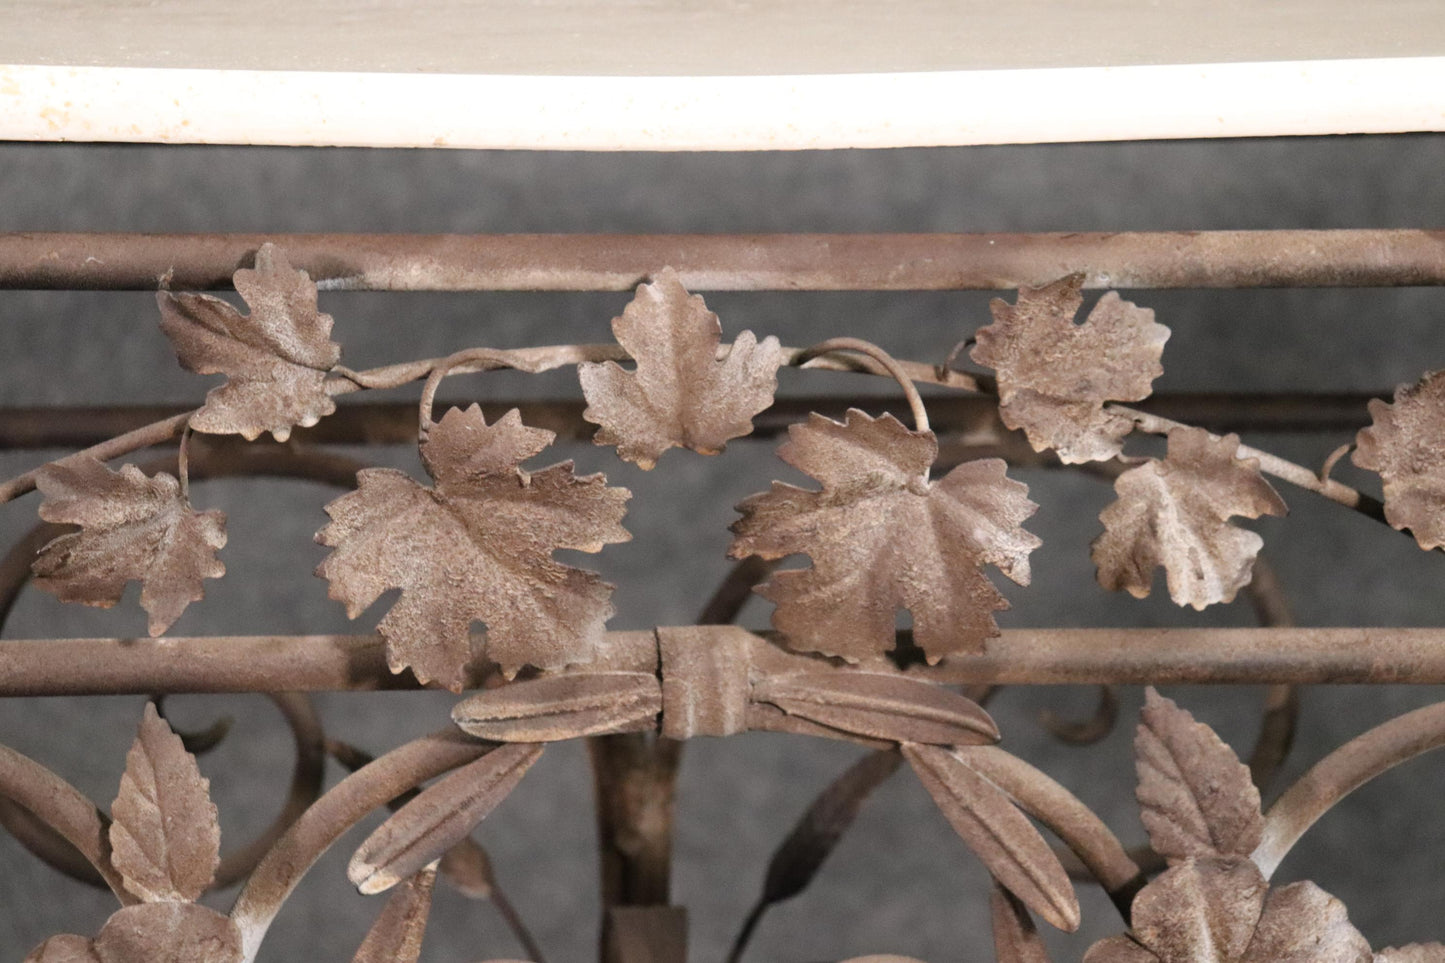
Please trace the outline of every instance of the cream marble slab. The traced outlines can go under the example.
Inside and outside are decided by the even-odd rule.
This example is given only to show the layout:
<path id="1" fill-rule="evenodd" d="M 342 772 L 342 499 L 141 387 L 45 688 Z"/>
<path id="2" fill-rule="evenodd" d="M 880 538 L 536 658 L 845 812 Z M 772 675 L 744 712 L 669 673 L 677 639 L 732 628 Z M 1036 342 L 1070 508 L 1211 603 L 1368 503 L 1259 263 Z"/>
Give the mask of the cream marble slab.
<path id="1" fill-rule="evenodd" d="M 912 146 L 1160 138 L 1445 130 L 1445 3 L 1440 0 L 1275 0 L 1020 0 L 986 3 L 975 0 L 468 0 L 249 0 L 0 0 L 0 139 L 575 149 L 715 150 Z"/>

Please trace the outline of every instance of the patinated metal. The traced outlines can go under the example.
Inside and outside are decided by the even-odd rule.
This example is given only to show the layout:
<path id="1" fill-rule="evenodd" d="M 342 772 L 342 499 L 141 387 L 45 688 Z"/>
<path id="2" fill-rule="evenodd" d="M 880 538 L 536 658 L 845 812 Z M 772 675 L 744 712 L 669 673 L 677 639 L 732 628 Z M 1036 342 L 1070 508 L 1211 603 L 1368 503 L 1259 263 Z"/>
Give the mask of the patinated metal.
<path id="1" fill-rule="evenodd" d="M 197 762 L 226 732 L 179 733 L 149 704 L 109 814 L 41 764 L 0 746 L 0 824 L 56 869 L 114 892 L 121 906 L 94 936 L 58 934 L 32 950 L 32 963 L 252 962 L 276 913 L 319 856 L 363 818 L 394 809 L 352 855 L 348 876 L 363 894 L 392 890 L 353 960 L 418 960 L 435 880 L 497 904 L 536 963 L 542 953 L 499 890 L 473 829 L 518 786 L 547 743 L 587 738 L 595 774 L 604 907 L 598 955 L 610 963 L 680 963 L 686 952 L 686 914 L 669 893 L 674 786 L 684 740 L 760 730 L 840 740 L 871 751 L 823 792 L 780 846 L 730 956 L 738 961 L 767 908 L 806 889 L 874 790 L 905 762 L 988 874 L 998 960 L 1047 960 L 1034 918 L 1068 931 L 1082 920 L 1076 882 L 1098 884 L 1121 914 L 1121 932 L 1089 949 L 1087 961 L 1442 961 L 1440 943 L 1373 952 L 1339 901 L 1307 881 L 1274 884 L 1275 870 L 1302 834 L 1341 797 L 1391 767 L 1445 743 L 1445 703 L 1412 712 L 1369 731 L 1321 761 L 1263 810 L 1260 791 L 1281 771 L 1305 683 L 1445 682 L 1445 630 L 1295 626 L 1253 532 L 1232 519 L 1284 514 L 1285 503 L 1266 477 L 1316 494 L 1439 548 L 1445 421 L 1437 373 L 1364 410 L 1364 398 L 1149 398 L 1169 332 L 1149 311 L 1107 292 L 1078 324 L 1085 287 L 1445 283 L 1445 234 L 1417 230 L 1176 234 L 698 237 L 0 236 L 0 287 L 159 287 L 160 326 L 187 370 L 227 377 L 195 410 L 90 411 L 76 424 L 22 424 L 27 412 L 0 412 L 0 440 L 16 448 L 63 442 L 83 449 L 0 484 L 0 503 L 40 487 L 40 523 L 0 563 L 0 620 L 29 578 L 67 601 L 112 606 L 133 579 L 157 637 L 223 573 L 224 519 L 190 505 L 191 477 L 285 475 L 346 488 L 316 539 L 333 550 L 317 571 L 353 619 L 391 588 L 403 590 L 374 635 L 0 641 L 0 695 L 270 692 L 296 736 L 295 773 L 282 817 L 260 837 L 222 857 L 216 810 Z M 822 487 L 775 486 L 742 502 L 730 554 L 740 560 L 693 625 L 609 632 L 610 586 L 552 557 L 559 548 L 594 552 L 631 537 L 621 523 L 629 493 L 563 464 L 529 467 L 560 435 L 608 446 L 645 469 L 674 447 L 718 455 L 731 440 L 786 433 L 779 455 Z M 1150 845 L 1133 851 L 1068 788 L 996 744 L 1001 732 L 984 705 L 998 684 L 1103 684 L 1093 717 L 1047 724 L 1070 743 L 1100 740 L 1119 717 L 1114 684 L 1272 682 L 1249 764 L 1186 711 L 1150 689 L 1135 740 L 1139 803 Z M 1026 590 L 1031 552 L 1049 550 L 1022 525 L 1037 507 L 1008 472 L 1015 465 L 1075 466 L 1116 483 L 1092 552 L 1103 585 L 1143 596 L 1162 565 L 1175 603 L 1201 608 L 1249 592 L 1261 629 L 997 629 L 992 613 L 1008 605 L 981 570 L 990 564 Z M 344 368 L 318 289 L 633 289 L 610 344 L 483 348 L 360 371 Z M 968 356 L 997 376 L 955 370 L 966 341 L 939 363 L 895 359 L 879 346 L 847 337 L 795 348 L 745 332 L 724 344 L 722 323 L 690 289 L 910 289 L 1021 287 L 1016 302 L 997 301 Z M 447 729 L 375 756 L 323 734 L 303 692 L 440 687 L 461 693 Z M 444 379 L 506 368 L 531 373 L 576 367 L 584 400 L 433 410 Z M 1345 445 L 1318 471 L 1221 432 L 1244 427 L 1358 432 L 1353 462 L 1382 476 L 1384 502 L 1329 477 Z M 903 395 L 869 413 L 847 397 L 808 402 L 775 398 L 782 366 L 892 378 Z M 355 441 L 415 444 L 432 485 L 315 447 Z M 418 405 L 337 406 L 335 397 L 421 382 Z M 753 591 L 776 603 L 773 632 L 755 633 L 730 624 Z M 197 903 L 210 890 L 246 879 L 229 914 Z M 1135 433 L 1168 438 L 1164 459 L 1128 455 Z M 114 469 L 107 462 L 178 440 L 175 453 Z M 353 772 L 324 793 L 320 763 L 330 755 Z M 241 292 L 250 314 L 197 290 L 228 287 Z M 918 383 L 970 395 L 925 400 Z"/>

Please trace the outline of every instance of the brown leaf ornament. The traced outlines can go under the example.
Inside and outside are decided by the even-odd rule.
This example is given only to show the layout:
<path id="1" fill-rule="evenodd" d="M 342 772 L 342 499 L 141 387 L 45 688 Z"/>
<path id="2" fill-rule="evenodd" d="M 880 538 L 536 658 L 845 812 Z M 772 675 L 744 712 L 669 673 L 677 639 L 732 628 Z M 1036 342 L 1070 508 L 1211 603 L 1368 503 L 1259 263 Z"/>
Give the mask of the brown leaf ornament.
<path id="1" fill-rule="evenodd" d="M 883 654 L 895 644 L 895 612 L 904 607 L 912 613 L 915 640 L 932 662 L 954 652 L 974 651 L 999 632 L 992 613 L 1009 605 L 980 569 L 990 563 L 1019 585 L 1029 584 L 1028 555 L 1041 541 L 1020 526 L 1038 507 L 1028 499 L 1026 485 L 1007 479 L 1003 460 L 987 459 L 964 463 L 936 482 L 927 476 L 938 449 L 933 432 L 912 431 L 890 415 L 874 418 L 854 408 L 841 424 L 813 413 L 807 422 L 792 426 L 778 456 L 823 484 L 819 492 L 775 481 L 771 491 L 749 497 L 737 507 L 743 516 L 733 524 L 732 558 L 758 555 L 771 560 L 802 552 L 812 558 L 812 568 L 777 572 L 758 592 L 778 604 L 772 622 L 792 647 L 857 661 Z"/>
<path id="2" fill-rule="evenodd" d="M 209 796 L 209 782 L 200 775 L 194 757 L 185 750 L 180 739 L 150 703 L 128 757 L 109 832 L 112 849 L 111 862 L 128 890 L 145 901 L 119 910 L 110 917 L 93 940 L 70 933 L 51 937 L 26 956 L 26 963 L 239 963 L 244 957 L 240 930 L 230 918 L 194 902 L 211 883 L 219 860 L 219 831 L 216 809 Z"/>
<path id="3" fill-rule="evenodd" d="M 1210 727 L 1193 719 L 1191 714 L 1149 688 L 1134 744 L 1138 781 L 1137 796 L 1153 850 L 1171 860 L 1199 856 L 1248 856 L 1259 844 L 1263 830 L 1259 793 L 1247 768 Z"/>
<path id="4" fill-rule="evenodd" d="M 1311 882 L 1299 882 L 1272 889 L 1247 853 L 1258 841 L 1262 826 L 1258 793 L 1248 781 L 1248 771 L 1211 730 L 1150 689 L 1135 745 L 1139 796 L 1152 844 L 1171 860 L 1171 867 L 1141 890 L 1132 904 L 1132 934 L 1105 939 L 1091 946 L 1084 963 L 1372 963 L 1368 941 L 1349 923 L 1344 905 Z"/>
<path id="5" fill-rule="evenodd" d="M 358 489 L 325 506 L 333 521 L 319 532 L 316 541 L 335 549 L 316 570 L 330 582 L 330 597 L 345 603 L 353 619 L 391 588 L 403 591 L 379 626 L 394 673 L 410 666 L 421 681 L 435 680 L 458 692 L 473 654 L 469 628 L 475 620 L 486 623 L 486 654 L 510 675 L 528 664 L 547 669 L 591 661 L 603 639 L 605 621 L 612 615 L 611 588 L 594 573 L 564 565 L 551 558 L 557 548 L 596 552 L 605 544 L 626 541 L 631 535 L 620 525 L 629 491 L 607 487 L 603 475 L 576 476 L 569 461 L 530 473 L 518 466 L 550 445 L 554 433 L 524 426 L 515 408 L 489 426 L 476 404 L 466 410 L 450 409 L 421 445 L 422 460 L 436 487 L 426 488 L 395 469 L 367 469 L 358 473 Z"/>
<path id="6" fill-rule="evenodd" d="M 997 371 L 1001 418 L 1010 429 L 1023 429 L 1035 451 L 1054 449 L 1065 464 L 1109 459 L 1120 453 L 1123 438 L 1133 429 L 1129 416 L 1104 408 L 1104 401 L 1139 401 L 1150 396 L 1152 381 L 1164 372 L 1159 362 L 1170 329 L 1153 321 L 1153 311 L 1123 300 L 1112 290 L 1101 298 L 1082 325 L 1073 321 L 1082 303 L 1083 276 L 1076 274 L 1041 287 L 1020 289 L 1015 305 L 996 298 L 990 304 L 995 323 L 979 330 L 971 359 Z"/>
<path id="7" fill-rule="evenodd" d="M 118 796 L 112 807 L 113 822 L 109 832 L 113 852 L 112 863 L 120 873 L 127 890 L 149 902 L 165 901 L 182 902 L 195 901 L 210 884 L 219 863 L 220 833 L 216 808 L 209 797 L 209 782 L 201 776 L 195 760 L 153 705 L 148 704 L 137 736 L 129 753 Z"/>
<path id="8" fill-rule="evenodd" d="M 228 381 L 208 393 L 205 405 L 189 421 L 196 431 L 221 434 L 240 434 L 250 441 L 269 430 L 277 441 L 286 441 L 293 426 L 308 427 L 335 410 L 335 403 L 325 389 L 326 374 L 340 361 L 341 347 L 329 339 L 334 319 L 318 310 L 317 288 L 304 271 L 292 269 L 284 254 L 272 244 L 265 244 L 256 252 L 254 269 L 241 269 L 234 274 L 234 285 L 252 311 L 244 316 L 226 301 L 206 294 L 159 292 L 157 298 L 162 316 L 161 325 L 184 368 L 199 374 L 226 374 Z"/>
<path id="9" fill-rule="evenodd" d="M 214 553 L 226 544 L 225 515 L 219 511 L 197 512 L 191 507 L 176 478 L 164 472 L 148 477 L 132 464 L 114 472 L 91 456 L 77 455 L 43 467 L 37 478 L 37 487 L 45 497 L 38 514 L 46 521 L 80 526 L 80 531 L 59 536 L 44 547 L 32 565 L 36 585 L 65 601 L 109 608 L 119 602 L 129 580 L 142 582 L 141 604 L 148 614 L 150 635 L 161 636 L 191 602 L 204 596 L 203 579 L 221 577 L 226 570 Z"/>
<path id="10" fill-rule="evenodd" d="M 1391 404 L 1375 399 L 1368 404 L 1374 423 L 1358 433 L 1352 459 L 1357 466 L 1379 473 L 1383 477 L 1386 519 L 1394 528 L 1410 531 L 1424 550 L 1445 547 L 1445 372 L 1431 372 L 1413 386 L 1400 386 Z"/>
<path id="11" fill-rule="evenodd" d="M 1109 590 L 1123 589 L 1139 599 L 1149 595 L 1154 568 L 1164 566 L 1170 595 L 1177 604 L 1202 609 L 1217 602 L 1229 602 L 1251 578 L 1254 560 L 1263 544 L 1259 535 L 1228 523 L 1231 516 L 1285 515 L 1285 503 L 1259 473 L 1257 460 L 1238 458 L 1238 436 L 1216 437 L 1198 428 L 1180 428 L 1169 433 L 1167 457 L 1126 471 L 1114 482 L 1118 499 L 1100 514 L 1105 530 L 1091 545 L 1100 585 Z"/>
<path id="12" fill-rule="evenodd" d="M 717 358 L 721 329 L 717 315 L 708 310 L 701 297 L 688 293 L 675 270 L 667 267 L 651 283 L 638 286 L 635 298 L 611 324 L 617 341 L 637 362 L 632 372 L 613 362 L 581 364 L 578 372 L 588 405 L 583 418 L 601 426 L 594 439 L 597 444 L 617 446 L 619 456 L 649 470 L 667 448 L 684 447 L 706 454 L 720 453 L 728 440 L 751 433 L 753 416 L 771 406 L 777 385 L 776 372 L 785 359 L 777 338 L 770 336 L 759 342 L 749 330 L 738 335 L 725 358 Z"/>

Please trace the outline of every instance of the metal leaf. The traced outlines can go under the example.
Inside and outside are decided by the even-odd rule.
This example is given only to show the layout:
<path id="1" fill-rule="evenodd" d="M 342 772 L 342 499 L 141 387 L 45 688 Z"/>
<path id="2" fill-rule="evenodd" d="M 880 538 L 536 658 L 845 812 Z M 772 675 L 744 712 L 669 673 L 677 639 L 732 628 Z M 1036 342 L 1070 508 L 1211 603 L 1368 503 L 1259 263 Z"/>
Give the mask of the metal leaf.
<path id="1" fill-rule="evenodd" d="M 582 417 L 601 426 L 594 439 L 597 444 L 617 446 L 619 456 L 649 470 L 669 447 L 686 447 L 705 454 L 720 453 L 728 440 L 752 433 L 752 417 L 770 406 L 777 386 L 776 371 L 785 359 L 777 338 L 769 336 L 759 343 L 749 330 L 738 335 L 725 359 L 717 358 L 721 328 L 717 316 L 707 309 L 701 297 L 688 294 L 675 270 L 667 267 L 650 284 L 642 284 L 622 315 L 611 322 L 615 338 L 636 362 L 636 371 L 628 371 L 613 362 L 579 364 L 579 376 L 588 405 Z"/>
<path id="2" fill-rule="evenodd" d="M 535 744 L 505 744 L 441 779 L 385 821 L 359 847 L 348 866 L 348 876 L 361 892 L 369 895 L 387 890 L 437 859 L 463 838 L 511 792 L 542 752 L 543 747 Z"/>
<path id="3" fill-rule="evenodd" d="M 1081 911 L 1066 872 L 1049 845 L 1004 792 L 946 749 L 930 746 L 905 745 L 901 749 L 928 792 L 960 837 L 979 858 L 996 880 L 1052 925 L 1071 932 L 1079 925 Z"/>
<path id="4" fill-rule="evenodd" d="M 1349 922 L 1345 906 L 1337 899 L 1310 882 L 1298 882 L 1270 891 L 1253 938 L 1241 963 L 1371 963 L 1372 953 L 1367 941 Z"/>
<path id="5" fill-rule="evenodd" d="M 468 697 L 453 708 L 452 719 L 462 730 L 480 738 L 502 742 L 547 742 L 603 733 L 614 733 L 656 728 L 656 719 L 663 706 L 658 677 L 648 673 L 617 672 L 613 673 L 572 673 L 514 683 Z"/>
<path id="6" fill-rule="evenodd" d="M 244 957 L 240 931 L 231 919 L 208 908 L 190 903 L 167 902 L 142 904 L 121 909 L 110 917 L 94 941 L 94 949 L 101 963 L 239 963 Z"/>
<path id="7" fill-rule="evenodd" d="M 515 408 L 489 426 L 477 405 L 466 410 L 450 409 L 421 446 L 422 459 L 436 486 L 428 489 L 395 469 L 367 469 L 358 473 L 358 489 L 325 506 L 333 521 L 316 535 L 318 542 L 336 549 L 316 570 L 330 582 L 330 597 L 344 602 L 353 619 L 389 589 L 402 588 L 402 596 L 379 624 L 394 673 L 410 666 L 422 682 L 435 680 L 459 692 L 473 654 L 469 627 L 477 620 L 487 623 L 486 654 L 510 676 L 527 663 L 544 669 L 592 661 L 603 638 L 612 588 L 595 574 L 555 562 L 552 552 L 564 548 L 590 552 L 631 537 L 620 525 L 629 491 L 607 487 L 603 475 L 576 476 L 570 461 L 528 473 L 518 463 L 540 452 L 555 437 L 551 432 L 524 427 Z"/>
<path id="8" fill-rule="evenodd" d="M 1169 432 L 1168 456 L 1122 473 L 1114 484 L 1119 498 L 1099 515 L 1105 530 L 1091 545 L 1100 584 L 1108 590 L 1124 589 L 1139 599 L 1149 595 L 1154 568 L 1164 566 L 1170 594 L 1175 603 L 1201 609 L 1216 602 L 1232 602 L 1237 590 L 1249 582 L 1255 557 L 1263 544 L 1259 535 L 1228 523 L 1230 516 L 1284 515 L 1287 506 L 1259 473 L 1257 460 L 1237 458 L 1238 436 L 1216 437 L 1201 429 L 1183 428 Z"/>
<path id="9" fill-rule="evenodd" d="M 1141 814 L 1155 851 L 1171 860 L 1197 856 L 1248 856 L 1259 844 L 1263 829 L 1259 794 L 1247 768 L 1209 726 L 1196 721 L 1191 714 L 1149 688 L 1134 742 Z"/>
<path id="10" fill-rule="evenodd" d="M 1424 550 L 1445 547 L 1445 371 L 1427 373 L 1417 384 L 1398 388 L 1392 405 L 1377 399 L 1368 403 L 1373 424 L 1357 433 L 1352 460 L 1358 466 L 1382 475 L 1386 520 L 1395 528 L 1410 531 Z"/>
<path id="11" fill-rule="evenodd" d="M 1121 453 L 1122 440 L 1133 428 L 1131 417 L 1103 407 L 1106 400 L 1139 401 L 1150 396 L 1152 381 L 1164 372 L 1159 360 L 1170 329 L 1153 321 L 1153 311 L 1123 300 L 1113 291 L 1104 294 L 1082 325 L 1073 323 L 1082 302 L 1083 275 L 1076 274 L 1039 288 L 1021 288 L 1015 305 L 996 298 L 990 305 L 995 323 L 979 330 L 971 359 L 997 371 L 1001 418 L 1009 428 L 1024 430 L 1035 451 L 1054 449 L 1065 464 L 1109 459 Z"/>
<path id="12" fill-rule="evenodd" d="M 895 612 L 906 607 L 913 615 L 914 639 L 932 662 L 952 653 L 978 650 L 999 631 L 992 613 L 1009 605 L 980 569 L 991 563 L 1020 585 L 1029 583 L 1028 555 L 1041 541 L 1020 526 L 1035 510 L 1024 485 L 1007 478 L 1005 462 L 995 459 L 966 462 L 935 483 L 927 475 L 938 448 L 933 433 L 911 431 L 889 414 L 875 419 L 853 408 L 842 424 L 813 413 L 806 424 L 793 425 L 779 457 L 823 483 L 822 492 L 775 482 L 771 491 L 743 500 L 729 553 L 737 559 L 751 554 L 773 559 L 801 552 L 812 556 L 813 568 L 777 572 L 757 591 L 778 604 L 772 622 L 792 647 L 858 661 L 888 651 L 895 642 Z"/>
<path id="13" fill-rule="evenodd" d="M 1250 942 L 1264 907 L 1267 885 L 1255 865 L 1246 859 L 1189 859 L 1172 867 L 1140 892 L 1133 903 L 1133 928 L 1136 939 L 1160 958 L 1171 963 L 1210 963 L 1239 960 Z"/>
<path id="14" fill-rule="evenodd" d="M 996 884 L 992 889 L 990 899 L 993 936 L 997 963 L 1048 963 L 1049 959 L 1046 949 L 1025 906 L 1011 893 Z"/>
<path id="15" fill-rule="evenodd" d="M 351 963 L 416 963 L 420 956 L 436 877 L 436 867 L 430 867 L 414 875 L 394 890 L 354 957 Z"/>
<path id="16" fill-rule="evenodd" d="M 191 602 L 204 597 L 203 579 L 222 577 L 226 567 L 213 556 L 226 543 L 225 514 L 219 511 L 196 512 L 181 492 L 178 480 L 165 472 L 148 477 L 132 464 L 115 473 L 91 456 L 78 455 L 45 466 L 37 475 L 37 486 L 45 498 L 38 512 L 45 521 L 82 526 L 80 531 L 63 535 L 46 544 L 33 564 L 36 585 L 65 601 L 109 608 L 121 600 L 127 581 L 141 581 L 141 605 L 149 615 L 149 634 L 161 636 Z"/>
<path id="17" fill-rule="evenodd" d="M 291 269 L 284 253 L 267 243 L 256 252 L 255 268 L 236 271 L 233 283 L 253 312 L 244 316 L 224 300 L 207 295 L 158 292 L 157 299 L 162 315 L 161 326 L 185 369 L 201 374 L 226 374 L 228 381 L 208 393 L 205 405 L 189 420 L 193 429 L 207 433 L 238 434 L 250 441 L 269 430 L 278 441 L 286 441 L 293 426 L 310 426 L 336 409 L 325 387 L 326 374 L 340 360 L 341 346 L 329 340 L 333 318 L 318 311 L 316 286 L 304 271 Z"/>
<path id="18" fill-rule="evenodd" d="M 209 796 L 209 781 L 200 775 L 196 762 L 151 703 L 147 705 L 137 736 L 127 756 L 127 764 L 112 810 L 113 821 L 109 829 L 113 865 L 122 876 L 126 889 L 147 901 L 194 901 L 209 887 L 219 862 L 220 834 L 217 811 Z"/>
<path id="19" fill-rule="evenodd" d="M 1129 936 L 1113 936 L 1100 941 L 1092 945 L 1084 955 L 1083 963 L 1159 963 L 1159 957 L 1143 947 Z"/>
<path id="20" fill-rule="evenodd" d="M 92 941 L 88 938 L 72 934 L 63 934 L 49 938 L 25 957 L 23 963 L 101 963 L 93 947 Z"/>
<path id="21" fill-rule="evenodd" d="M 753 700 L 769 703 L 792 715 L 853 734 L 901 742 L 941 745 L 977 745 L 997 742 L 1000 733 L 988 713 L 970 699 L 938 685 L 898 676 L 859 672 L 815 672 L 764 678 L 753 684 Z"/>
<path id="22" fill-rule="evenodd" d="M 1412 944 L 1399 947 L 1385 949 L 1374 955 L 1374 963 L 1445 963 L 1445 944 L 1436 943 Z"/>

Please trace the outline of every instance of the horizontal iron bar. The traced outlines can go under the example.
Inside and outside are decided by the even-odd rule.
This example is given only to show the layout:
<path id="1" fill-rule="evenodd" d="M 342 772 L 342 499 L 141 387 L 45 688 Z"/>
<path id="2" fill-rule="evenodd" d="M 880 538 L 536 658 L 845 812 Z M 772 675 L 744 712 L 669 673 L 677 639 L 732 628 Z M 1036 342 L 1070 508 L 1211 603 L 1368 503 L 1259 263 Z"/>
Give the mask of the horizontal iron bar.
<path id="1" fill-rule="evenodd" d="M 1263 683 L 1322 684 L 1445 683 L 1445 628 L 1322 628 L 1148 629 L 1016 629 L 990 641 L 985 654 L 952 656 L 934 667 L 910 667 L 908 674 L 949 683 L 1042 684 L 1254 684 Z M 0 641 L 0 696 L 37 696 L 205 692 L 346 691 L 419 688 L 411 674 L 391 675 L 380 637 L 316 635 L 139 639 L 41 639 Z M 608 663 L 595 668 L 651 671 L 657 647 L 651 632 L 610 632 Z M 471 686 L 482 685 L 492 670 L 479 661 L 470 674 Z"/>
<path id="2" fill-rule="evenodd" d="M 258 246 L 272 241 L 326 289 L 412 291 L 518 290 L 523 291 L 626 291 L 667 265 L 676 268 L 693 290 L 906 290 L 1007 289 L 1040 284 L 1080 271 L 1091 288 L 1220 288 L 1445 285 L 1445 230 L 1315 230 L 996 234 L 549 235 L 0 233 L 0 288 L 154 290 L 164 274 L 175 289 L 228 289 L 235 269 L 249 265 Z"/>
<path id="3" fill-rule="evenodd" d="M 1160 394 L 1135 407 L 1214 431 L 1303 432 L 1352 431 L 1369 423 L 1368 394 L 1179 394 Z M 121 405 L 101 407 L 0 407 L 0 450 L 84 448 L 189 410 L 184 406 Z M 411 444 L 417 440 L 417 410 L 414 402 L 378 403 L 340 403 L 336 412 L 312 427 L 295 431 L 297 439 L 323 444 Z M 754 437 L 771 438 L 814 411 L 838 419 L 850 407 L 863 407 L 873 412 L 887 411 L 907 420 L 908 406 L 897 399 L 848 396 L 779 398 L 771 408 L 754 418 Z M 528 425 L 553 430 L 561 439 L 588 440 L 597 428 L 582 418 L 584 400 L 554 400 L 501 400 L 480 402 L 489 416 L 516 407 Z M 930 397 L 928 407 L 931 424 L 937 433 L 1003 432 L 995 400 L 988 397 Z M 439 403 L 466 405 L 468 400 Z"/>

